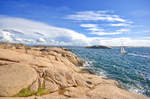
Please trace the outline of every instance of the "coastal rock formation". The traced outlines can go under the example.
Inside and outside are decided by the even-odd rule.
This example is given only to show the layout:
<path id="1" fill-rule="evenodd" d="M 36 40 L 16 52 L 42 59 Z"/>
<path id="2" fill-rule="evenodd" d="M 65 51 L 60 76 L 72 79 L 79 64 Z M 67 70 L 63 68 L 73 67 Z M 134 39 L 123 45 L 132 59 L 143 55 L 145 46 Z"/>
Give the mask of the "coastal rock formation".
<path id="1" fill-rule="evenodd" d="M 113 80 L 100 78 L 99 76 L 92 74 L 87 73 L 89 72 L 83 72 L 81 68 L 79 68 L 84 62 L 84 60 L 79 58 L 74 54 L 61 48 L 53 47 L 43 47 L 41 46 L 31 47 L 20 44 L 19 45 L 15 44 L 3 43 L 1 44 L 0 45 L 0 99 L 148 99 L 150 98 L 144 96 L 135 94 L 127 91 L 121 88 L 117 82 Z"/>
<path id="2" fill-rule="evenodd" d="M 0 96 L 12 96 L 16 94 L 22 89 L 27 87 L 33 83 L 36 79 L 37 77 L 37 73 L 34 71 L 35 70 L 25 65 L 19 64 L 8 64 L 10 65 L 0 66 Z"/>
<path id="3" fill-rule="evenodd" d="M 111 49 L 113 47 L 107 46 L 99 45 L 95 45 L 93 46 L 88 46 L 85 48 L 89 48 L 102 49 Z"/>

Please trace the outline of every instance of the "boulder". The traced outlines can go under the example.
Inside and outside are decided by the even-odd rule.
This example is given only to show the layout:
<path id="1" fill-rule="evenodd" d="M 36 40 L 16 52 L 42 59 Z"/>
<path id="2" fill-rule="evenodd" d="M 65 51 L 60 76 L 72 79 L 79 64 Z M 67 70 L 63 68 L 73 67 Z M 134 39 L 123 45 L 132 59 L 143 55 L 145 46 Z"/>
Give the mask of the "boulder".
<path id="1" fill-rule="evenodd" d="M 36 79 L 37 78 L 37 74 L 36 71 L 28 66 L 22 65 L 24 64 L 20 64 L 14 63 L 16 64 L 12 64 L 0 66 L 0 96 L 11 96 L 15 95 L 24 88 L 26 88 L 30 86 Z"/>

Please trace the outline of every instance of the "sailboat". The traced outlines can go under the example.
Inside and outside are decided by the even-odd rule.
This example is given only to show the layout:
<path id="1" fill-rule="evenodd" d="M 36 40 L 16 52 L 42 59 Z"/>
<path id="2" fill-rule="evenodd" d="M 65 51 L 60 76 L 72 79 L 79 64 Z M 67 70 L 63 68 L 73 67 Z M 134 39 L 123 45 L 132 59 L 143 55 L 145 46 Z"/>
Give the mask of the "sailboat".
<path id="1" fill-rule="evenodd" d="M 124 47 L 121 47 L 121 54 L 127 54 L 129 52 L 125 51 Z"/>

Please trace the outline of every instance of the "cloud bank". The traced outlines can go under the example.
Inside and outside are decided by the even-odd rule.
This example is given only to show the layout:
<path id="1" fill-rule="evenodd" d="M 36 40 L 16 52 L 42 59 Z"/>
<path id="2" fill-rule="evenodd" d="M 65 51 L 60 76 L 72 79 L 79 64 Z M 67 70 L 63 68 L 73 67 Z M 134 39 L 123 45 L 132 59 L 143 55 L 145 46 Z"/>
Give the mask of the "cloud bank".
<path id="1" fill-rule="evenodd" d="M 66 19 L 77 21 L 81 22 L 80 27 L 84 28 L 84 30 L 88 30 L 88 33 L 90 34 L 99 35 L 97 36 L 108 35 L 118 35 L 128 31 L 130 30 L 126 28 L 129 27 L 133 22 L 120 17 L 119 15 L 114 14 L 114 12 L 113 11 L 105 10 L 91 11 L 93 10 L 89 11 L 83 11 L 77 12 L 73 14 L 71 14 L 67 16 L 66 15 Z M 104 22 L 107 22 L 104 24 L 108 27 L 118 27 L 117 29 L 112 31 L 111 29 L 111 31 L 107 28 L 102 27 L 102 24 L 100 28 L 99 25 L 100 24 Z M 82 22 L 86 22 L 86 24 L 84 23 Z M 121 29 L 118 29 L 119 28 Z"/>
<path id="2" fill-rule="evenodd" d="M 92 31 L 88 34 L 93 34 L 101 36 L 102 35 L 115 35 L 122 34 L 123 32 L 127 32 L 130 30 L 126 28 L 122 28 L 117 30 L 113 32 L 105 32 L 105 29 L 99 27 L 98 24 L 82 24 L 79 26 L 86 28 L 86 30 Z"/>
<path id="3" fill-rule="evenodd" d="M 121 41 L 121 40 L 125 41 L 125 45 L 130 45 L 144 46 L 148 46 L 150 45 L 150 41 L 149 39 L 145 40 L 141 39 L 139 40 L 128 38 L 118 37 L 120 38 L 115 38 L 89 37 L 83 34 L 69 29 L 52 26 L 44 23 L 26 19 L 13 17 L 4 16 L 0 16 L 0 41 L 4 41 L 17 43 L 34 44 L 53 45 L 69 45 L 78 46 L 95 45 L 99 44 L 104 45 L 112 45 L 117 46 L 115 45 L 120 45 Z M 81 26 L 86 28 L 87 27 L 92 30 L 93 27 L 93 31 L 100 31 L 98 30 L 94 30 L 94 29 L 97 25 L 88 24 L 88 25 L 82 24 Z M 119 33 L 128 30 L 122 29 L 115 31 Z M 101 35 L 102 33 L 98 34 L 96 35 Z"/>
<path id="4" fill-rule="evenodd" d="M 68 19 L 80 21 L 103 21 L 114 22 L 118 21 L 116 22 L 126 22 L 126 20 L 117 15 L 113 14 L 111 14 L 111 11 L 80 11 L 82 12 L 77 12 L 73 14 L 66 16 L 66 19 Z"/>
<path id="5" fill-rule="evenodd" d="M 40 44 L 57 45 L 88 45 L 88 38 L 84 35 L 82 34 L 69 29 L 61 28 L 56 27 L 48 25 L 43 23 L 30 20 L 20 18 L 8 17 L 0 17 L 0 39 L 1 41 L 18 42 L 31 44 Z"/>
<path id="6" fill-rule="evenodd" d="M 125 26 L 129 26 L 131 24 L 123 23 L 119 23 L 117 24 L 110 24 L 108 25 L 116 27 L 120 27 L 123 26 L 121 27 Z"/>

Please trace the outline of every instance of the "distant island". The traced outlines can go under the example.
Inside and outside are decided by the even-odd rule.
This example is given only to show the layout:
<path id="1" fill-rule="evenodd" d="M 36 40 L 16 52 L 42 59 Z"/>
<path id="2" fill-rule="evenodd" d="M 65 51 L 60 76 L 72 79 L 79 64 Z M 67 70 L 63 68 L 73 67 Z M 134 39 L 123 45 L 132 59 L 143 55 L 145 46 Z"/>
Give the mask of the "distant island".
<path id="1" fill-rule="evenodd" d="M 113 47 L 101 45 L 94 45 L 92 46 L 87 46 L 84 48 L 89 48 L 102 49 L 111 49 Z"/>

